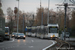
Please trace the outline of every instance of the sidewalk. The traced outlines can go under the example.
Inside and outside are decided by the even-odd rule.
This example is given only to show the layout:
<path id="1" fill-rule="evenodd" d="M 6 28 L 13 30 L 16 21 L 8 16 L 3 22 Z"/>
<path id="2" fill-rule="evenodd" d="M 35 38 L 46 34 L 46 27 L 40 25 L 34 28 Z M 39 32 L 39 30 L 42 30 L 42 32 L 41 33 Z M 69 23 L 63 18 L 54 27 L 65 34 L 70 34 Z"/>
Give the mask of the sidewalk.
<path id="1" fill-rule="evenodd" d="M 75 38 L 66 38 L 65 42 L 64 40 L 57 39 L 57 41 L 56 39 L 57 43 L 48 49 L 46 50 L 65 50 L 63 48 L 67 48 L 66 47 L 69 49 L 69 45 L 66 44 L 70 44 L 70 48 L 71 46 L 70 50 L 75 50 Z M 60 48 L 62 49 L 58 49 L 59 48 Z M 71 49 L 72 48 L 74 49 Z M 65 49 L 66 50 L 68 49 Z"/>
<path id="2" fill-rule="evenodd" d="M 66 38 L 66 41 L 72 46 L 70 47 L 74 47 L 75 49 L 75 38 Z"/>
<path id="3" fill-rule="evenodd" d="M 75 38 L 66 38 L 66 40 L 73 41 L 75 41 Z"/>

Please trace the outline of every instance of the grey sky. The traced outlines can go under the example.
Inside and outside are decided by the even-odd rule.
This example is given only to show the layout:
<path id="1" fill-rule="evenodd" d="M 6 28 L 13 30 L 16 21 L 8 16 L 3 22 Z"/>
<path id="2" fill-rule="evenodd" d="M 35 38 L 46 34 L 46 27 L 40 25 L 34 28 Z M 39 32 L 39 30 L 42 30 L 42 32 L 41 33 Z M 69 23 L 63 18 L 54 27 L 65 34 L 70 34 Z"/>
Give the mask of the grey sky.
<path id="1" fill-rule="evenodd" d="M 19 8 L 21 11 L 28 12 L 36 12 L 38 10 L 36 9 L 40 7 L 40 0 L 20 0 L 19 4 Z M 12 7 L 10 8 L 14 10 L 15 9 L 13 8 L 18 6 L 18 2 L 15 0 L 2 0 L 2 8 L 5 15 L 6 13 L 6 11 L 8 7 Z M 64 0 L 50 0 L 50 9 L 53 9 L 51 8 L 55 9 L 56 8 L 55 4 L 63 3 Z M 48 0 L 41 0 L 42 6 L 42 7 L 47 8 L 48 6 Z"/>

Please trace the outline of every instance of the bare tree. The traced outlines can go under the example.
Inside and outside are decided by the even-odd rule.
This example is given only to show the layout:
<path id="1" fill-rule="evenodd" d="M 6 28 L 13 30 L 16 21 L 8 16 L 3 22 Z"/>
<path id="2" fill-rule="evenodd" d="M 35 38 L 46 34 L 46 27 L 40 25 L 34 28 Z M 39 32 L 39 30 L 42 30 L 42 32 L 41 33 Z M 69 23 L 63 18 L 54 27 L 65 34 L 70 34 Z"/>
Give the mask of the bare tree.
<path id="1" fill-rule="evenodd" d="M 7 9 L 7 13 L 8 17 L 10 20 L 9 25 L 8 23 L 10 30 L 11 34 L 13 30 L 13 19 L 12 21 L 13 15 L 13 11 L 9 6 Z"/>

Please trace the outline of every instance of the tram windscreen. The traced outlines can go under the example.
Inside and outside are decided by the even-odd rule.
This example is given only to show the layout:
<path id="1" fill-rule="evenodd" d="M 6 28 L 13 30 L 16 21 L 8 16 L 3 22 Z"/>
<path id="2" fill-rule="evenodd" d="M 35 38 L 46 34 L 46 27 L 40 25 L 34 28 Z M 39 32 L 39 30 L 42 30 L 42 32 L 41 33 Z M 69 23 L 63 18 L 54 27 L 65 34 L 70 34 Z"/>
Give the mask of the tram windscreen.
<path id="1" fill-rule="evenodd" d="M 5 28 L 5 32 L 9 32 L 9 28 Z"/>
<path id="2" fill-rule="evenodd" d="M 58 29 L 56 28 L 49 28 L 49 33 L 57 33 L 58 31 Z"/>

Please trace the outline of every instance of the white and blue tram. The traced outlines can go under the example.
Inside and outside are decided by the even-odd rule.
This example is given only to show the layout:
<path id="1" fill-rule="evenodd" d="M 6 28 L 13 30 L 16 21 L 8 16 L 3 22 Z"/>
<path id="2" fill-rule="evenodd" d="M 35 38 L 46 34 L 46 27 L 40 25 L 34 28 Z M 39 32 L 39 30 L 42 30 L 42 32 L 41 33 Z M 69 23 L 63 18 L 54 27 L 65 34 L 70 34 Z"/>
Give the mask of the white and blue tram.
<path id="1" fill-rule="evenodd" d="M 51 39 L 49 38 L 54 39 L 59 37 L 59 25 L 57 24 L 50 24 L 46 25 L 48 26 L 48 38 Z"/>
<path id="2" fill-rule="evenodd" d="M 36 26 L 28 27 L 26 28 L 30 31 L 26 33 L 27 36 L 38 37 L 39 38 L 43 38 L 54 39 L 59 37 L 59 25 L 57 24 L 49 24 L 46 26 Z"/>
<path id="3" fill-rule="evenodd" d="M 32 37 L 36 37 L 37 29 L 37 27 L 36 26 L 32 26 L 31 29 L 31 35 Z"/>
<path id="4" fill-rule="evenodd" d="M 26 36 L 31 36 L 31 27 L 30 26 L 26 26 L 26 30 L 27 28 L 26 32 Z"/>
<path id="5" fill-rule="evenodd" d="M 40 38 L 43 38 L 54 39 L 59 37 L 59 28 L 58 24 L 49 24 L 46 26 L 40 26 L 39 30 L 39 34 L 38 32 Z"/>

